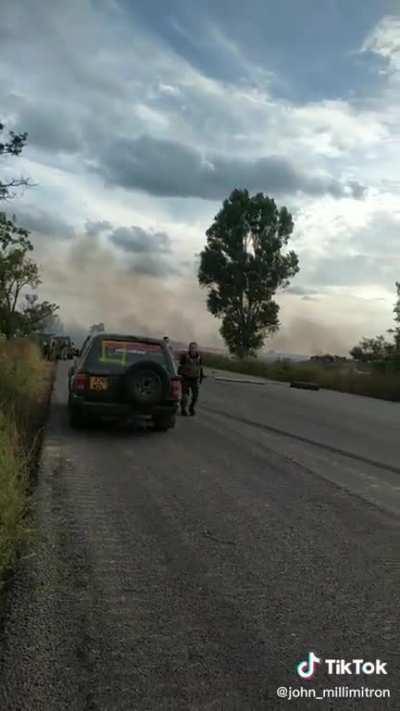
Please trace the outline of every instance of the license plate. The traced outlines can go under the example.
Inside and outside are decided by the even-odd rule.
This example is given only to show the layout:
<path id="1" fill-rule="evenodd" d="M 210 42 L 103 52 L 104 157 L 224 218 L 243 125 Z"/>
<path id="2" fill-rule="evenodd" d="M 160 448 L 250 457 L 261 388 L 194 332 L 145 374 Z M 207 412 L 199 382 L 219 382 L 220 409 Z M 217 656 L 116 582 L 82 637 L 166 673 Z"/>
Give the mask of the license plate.
<path id="1" fill-rule="evenodd" d="M 104 391 L 108 389 L 108 383 L 107 378 L 101 377 L 91 377 L 90 380 L 90 388 L 91 390 L 100 391 Z"/>

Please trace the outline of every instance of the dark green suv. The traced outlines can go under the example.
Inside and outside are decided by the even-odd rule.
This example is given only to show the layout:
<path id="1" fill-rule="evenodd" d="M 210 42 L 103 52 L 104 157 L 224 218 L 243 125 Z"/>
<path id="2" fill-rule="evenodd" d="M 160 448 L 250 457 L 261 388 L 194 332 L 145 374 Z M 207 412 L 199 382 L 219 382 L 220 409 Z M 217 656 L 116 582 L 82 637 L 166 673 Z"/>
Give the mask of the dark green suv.
<path id="1" fill-rule="evenodd" d="M 68 403 L 70 424 L 74 427 L 82 426 L 90 419 L 129 420 L 133 419 L 151 421 L 157 430 L 165 431 L 175 426 L 175 417 L 181 395 L 181 380 L 177 373 L 176 365 L 163 339 L 100 333 L 90 338 L 86 343 L 74 365 L 69 372 L 69 396 Z"/>

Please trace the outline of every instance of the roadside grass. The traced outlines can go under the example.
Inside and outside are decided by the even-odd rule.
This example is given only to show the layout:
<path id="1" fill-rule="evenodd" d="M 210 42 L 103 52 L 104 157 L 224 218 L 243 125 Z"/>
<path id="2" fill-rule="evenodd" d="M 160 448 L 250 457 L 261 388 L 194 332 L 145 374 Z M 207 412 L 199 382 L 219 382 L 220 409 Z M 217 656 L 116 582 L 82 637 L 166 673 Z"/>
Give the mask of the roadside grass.
<path id="1" fill-rule="evenodd" d="M 312 363 L 295 363 L 285 360 L 268 363 L 254 358 L 244 359 L 232 359 L 227 356 L 205 353 L 201 356 L 206 367 L 285 382 L 298 381 L 308 381 L 316 383 L 322 388 L 393 401 L 400 402 L 400 371 L 383 373 L 371 370 L 364 373 L 358 373 L 352 363 L 327 366 L 326 367 Z"/>
<path id="2" fill-rule="evenodd" d="M 29 495 L 30 476 L 36 463 L 40 439 L 40 434 L 44 421 L 51 384 L 51 366 L 42 359 L 38 347 L 29 341 L 22 340 L 8 343 L 0 343 L 0 589 L 4 581 L 4 577 L 15 561 L 19 546 L 28 534 L 28 527 L 26 523 L 26 514 Z"/>
<path id="3" fill-rule="evenodd" d="M 0 417 L 0 546 L 0 587 L 3 581 L 4 573 L 13 565 L 18 547 L 25 537 L 26 531 L 24 520 L 26 511 L 28 482 L 28 473 L 26 457 L 20 447 L 15 422 L 8 416 L 1 412 Z"/>

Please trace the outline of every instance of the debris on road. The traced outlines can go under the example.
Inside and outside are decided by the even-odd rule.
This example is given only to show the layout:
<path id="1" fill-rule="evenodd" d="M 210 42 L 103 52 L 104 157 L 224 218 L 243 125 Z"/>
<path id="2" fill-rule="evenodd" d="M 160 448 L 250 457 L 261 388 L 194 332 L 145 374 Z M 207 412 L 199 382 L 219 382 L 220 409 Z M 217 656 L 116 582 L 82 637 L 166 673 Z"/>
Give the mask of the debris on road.
<path id="1" fill-rule="evenodd" d="M 290 387 L 294 388 L 311 390 L 315 391 L 319 391 L 320 387 L 317 383 L 301 381 L 293 381 L 290 383 Z"/>
<path id="2" fill-rule="evenodd" d="M 222 540 L 214 536 L 208 529 L 204 529 L 202 534 L 211 539 L 215 542 L 226 545 L 235 545 L 235 541 L 229 540 Z"/>

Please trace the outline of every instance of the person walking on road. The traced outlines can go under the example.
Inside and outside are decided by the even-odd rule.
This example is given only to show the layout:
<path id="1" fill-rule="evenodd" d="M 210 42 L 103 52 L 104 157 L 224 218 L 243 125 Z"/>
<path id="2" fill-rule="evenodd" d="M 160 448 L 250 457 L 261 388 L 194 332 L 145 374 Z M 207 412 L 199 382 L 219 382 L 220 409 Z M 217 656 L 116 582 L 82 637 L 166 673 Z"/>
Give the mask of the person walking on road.
<path id="1" fill-rule="evenodd" d="M 190 394 L 191 400 L 189 410 L 191 416 L 195 416 L 195 406 L 197 402 L 199 394 L 199 385 L 203 382 L 204 376 L 201 357 L 198 351 L 197 343 L 193 342 L 189 344 L 188 351 L 182 354 L 180 359 L 178 372 L 182 379 L 182 388 L 181 413 L 184 417 L 188 415 L 187 408 Z"/>

